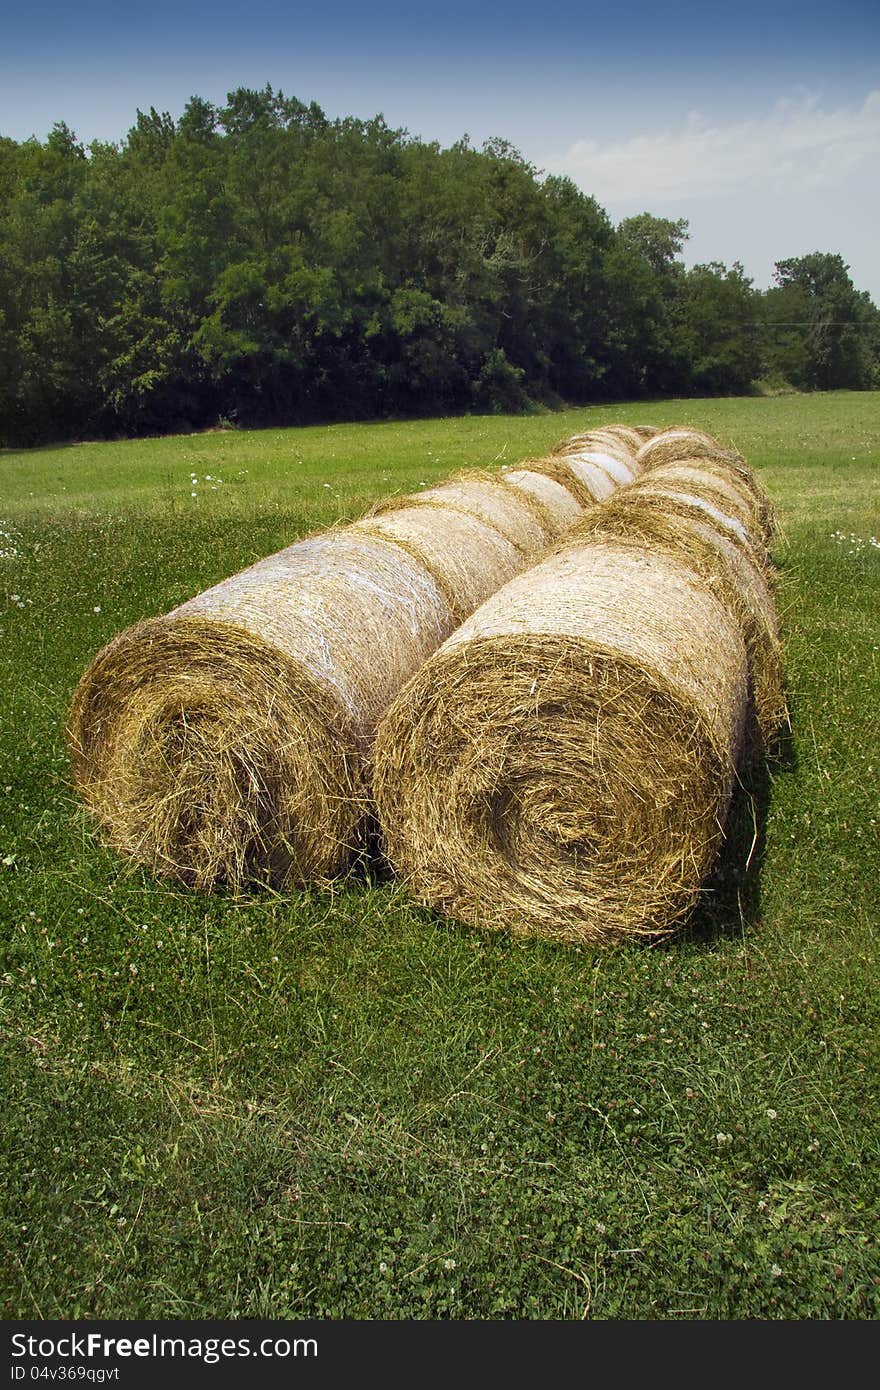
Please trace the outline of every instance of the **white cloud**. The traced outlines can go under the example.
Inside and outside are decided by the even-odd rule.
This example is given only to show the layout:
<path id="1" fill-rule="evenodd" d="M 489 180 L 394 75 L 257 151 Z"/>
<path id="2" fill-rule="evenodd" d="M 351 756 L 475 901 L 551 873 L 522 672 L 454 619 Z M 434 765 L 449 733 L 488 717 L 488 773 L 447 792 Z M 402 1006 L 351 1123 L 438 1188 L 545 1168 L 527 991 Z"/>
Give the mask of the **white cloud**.
<path id="1" fill-rule="evenodd" d="M 880 90 L 873 90 L 861 104 L 824 110 L 816 97 L 807 95 L 777 102 L 769 112 L 715 125 L 698 112 L 692 113 L 681 127 L 640 135 L 612 144 L 581 138 L 564 153 L 541 161 L 548 172 L 568 175 L 602 204 L 634 203 L 644 208 L 659 200 L 705 198 L 762 190 L 780 195 L 834 189 L 880 155 Z"/>

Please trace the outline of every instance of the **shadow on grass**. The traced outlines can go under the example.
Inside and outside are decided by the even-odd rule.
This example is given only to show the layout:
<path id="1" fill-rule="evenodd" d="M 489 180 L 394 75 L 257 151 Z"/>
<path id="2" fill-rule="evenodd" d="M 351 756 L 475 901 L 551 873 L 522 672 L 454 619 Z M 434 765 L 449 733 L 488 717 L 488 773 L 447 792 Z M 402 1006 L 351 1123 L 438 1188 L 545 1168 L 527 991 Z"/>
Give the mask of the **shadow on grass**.
<path id="1" fill-rule="evenodd" d="M 719 937 L 737 937 L 761 919 L 761 883 L 766 840 L 766 827 L 772 796 L 774 775 L 795 770 L 798 760 L 790 725 L 793 721 L 791 692 L 786 692 L 791 721 L 776 736 L 771 747 L 764 746 L 752 715 L 739 775 L 726 820 L 724 839 L 716 862 L 704 885 L 700 902 L 678 929 L 655 945 L 673 947 L 683 941 L 706 942 Z M 394 880 L 395 875 L 383 853 L 381 831 L 375 819 L 367 824 L 364 846 L 350 870 L 354 882 L 375 888 Z M 450 921 L 439 913 L 428 913 L 437 920 Z"/>
<path id="2" fill-rule="evenodd" d="M 702 899 L 672 940 L 707 941 L 717 937 L 738 936 L 761 919 L 761 884 L 766 842 L 766 827 L 772 796 L 774 774 L 795 771 L 797 757 L 790 722 L 775 737 L 772 747 L 765 749 L 754 727 L 747 737 L 747 750 L 725 823 L 725 837 L 715 865 L 704 885 Z"/>

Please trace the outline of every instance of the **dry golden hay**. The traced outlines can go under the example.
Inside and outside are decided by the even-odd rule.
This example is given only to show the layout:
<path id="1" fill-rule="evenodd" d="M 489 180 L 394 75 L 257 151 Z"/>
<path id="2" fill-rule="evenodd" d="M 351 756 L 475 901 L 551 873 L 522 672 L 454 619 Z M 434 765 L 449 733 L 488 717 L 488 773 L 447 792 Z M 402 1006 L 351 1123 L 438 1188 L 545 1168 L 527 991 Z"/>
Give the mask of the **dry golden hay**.
<path id="1" fill-rule="evenodd" d="M 652 498 L 666 510 L 681 515 L 689 515 L 710 524 L 741 548 L 748 558 L 758 565 L 769 581 L 774 569 L 771 557 L 761 537 L 755 534 L 747 523 L 709 487 L 700 485 L 693 479 L 690 485 L 656 479 L 651 474 L 635 481 L 631 490 L 646 498 Z"/>
<path id="2" fill-rule="evenodd" d="M 431 571 L 395 543 L 345 527 L 306 539 L 215 586 L 168 614 L 128 629 L 101 651 L 84 673 L 72 701 L 68 727 L 74 777 L 87 806 L 113 847 L 124 856 L 200 889 L 264 878 L 277 884 L 330 877 L 345 867 L 359 846 L 367 795 L 364 768 L 375 725 L 394 695 L 453 629 L 457 620 Z M 436 512 L 435 531 L 459 526 L 461 518 Z M 503 578 L 510 566 L 489 567 L 490 583 Z"/>
<path id="3" fill-rule="evenodd" d="M 676 426 L 662 429 L 646 440 L 637 452 L 637 461 L 645 471 L 666 462 L 673 462 L 686 458 L 694 458 L 726 451 L 717 439 L 706 432 L 683 426 Z"/>
<path id="4" fill-rule="evenodd" d="M 560 496 L 539 495 L 555 485 L 540 477 L 530 491 L 493 475 L 468 474 L 407 498 L 397 498 L 363 521 L 298 542 L 160 617 L 130 628 L 96 656 L 81 680 L 72 702 L 68 730 L 75 782 L 106 838 L 124 857 L 203 890 L 261 879 L 279 884 L 327 879 L 343 870 L 360 848 L 369 801 L 366 769 L 375 723 L 396 693 L 459 622 L 559 536 L 563 528 Z M 568 524 L 583 508 L 560 487 Z"/>
<path id="5" fill-rule="evenodd" d="M 604 466 L 593 458 L 588 458 L 581 454 L 562 454 L 557 456 L 558 461 L 564 464 L 570 476 L 580 483 L 596 502 L 602 502 L 614 492 L 621 485 L 618 479 L 612 475 L 608 467 Z"/>
<path id="6" fill-rule="evenodd" d="M 559 442 L 550 453 L 554 456 L 569 457 L 573 456 L 586 457 L 598 460 L 607 468 L 613 465 L 626 471 L 627 478 L 619 477 L 618 481 L 626 481 L 642 469 L 635 464 L 636 454 L 621 442 L 608 436 L 599 438 L 594 431 L 587 435 L 577 435 Z"/>
<path id="7" fill-rule="evenodd" d="M 639 437 L 640 443 L 643 443 L 662 431 L 660 427 L 644 424 L 634 424 L 627 427 Z"/>
<path id="8" fill-rule="evenodd" d="M 600 469 L 595 469 L 595 478 L 591 478 L 586 469 L 577 472 L 569 466 L 569 460 L 561 455 L 555 456 L 549 455 L 545 457 L 528 459 L 519 466 L 529 471 L 548 477 L 566 489 L 577 501 L 584 508 L 593 506 L 614 491 L 614 482 L 607 473 Z"/>
<path id="9" fill-rule="evenodd" d="M 565 437 L 554 445 L 551 452 L 555 454 L 585 448 L 606 446 L 624 458 L 633 457 L 639 450 L 644 441 L 629 427 L 611 424 L 584 431 L 579 431 Z"/>
<path id="10" fill-rule="evenodd" d="M 592 508 L 570 534 L 570 540 L 609 541 L 654 551 L 682 561 L 706 583 L 735 619 L 742 633 L 748 657 L 751 691 L 758 731 L 765 747 L 770 746 L 789 720 L 784 681 L 776 608 L 766 576 L 744 550 L 726 537 L 722 531 L 693 515 L 678 515 L 660 498 L 650 497 L 635 488 L 622 490 L 601 507 Z"/>
<path id="11" fill-rule="evenodd" d="M 754 471 L 739 454 L 732 451 L 717 450 L 713 453 L 708 451 L 696 457 L 672 460 L 656 465 L 650 470 L 651 474 L 664 471 L 668 468 L 689 467 L 697 466 L 703 474 L 713 476 L 746 495 L 755 514 L 763 537 L 769 543 L 779 529 L 774 506 L 766 490 Z"/>
<path id="12" fill-rule="evenodd" d="M 594 429 L 583 436 L 586 448 L 598 448 L 615 454 L 631 465 L 639 451 L 642 443 L 635 438 L 624 438 L 620 431 L 624 427 L 616 426 L 610 426 Z"/>
<path id="13" fill-rule="evenodd" d="M 645 486 L 671 486 L 699 493 L 728 514 L 739 519 L 753 538 L 765 541 L 762 514 L 754 496 L 737 475 L 706 466 L 703 460 L 691 459 L 657 466 L 644 476 Z"/>
<path id="14" fill-rule="evenodd" d="M 619 486 L 625 485 L 633 481 L 640 471 L 632 458 L 626 459 L 604 447 L 578 450 L 567 453 L 562 456 L 570 461 L 594 463 L 603 469 L 614 481 Z"/>
<path id="15" fill-rule="evenodd" d="M 527 467 L 504 469 L 503 474 L 504 480 L 508 485 L 518 489 L 537 500 L 552 519 L 558 535 L 562 535 L 578 521 L 584 510 L 584 504 L 578 499 L 573 490 L 554 477 Z"/>
<path id="16" fill-rule="evenodd" d="M 464 921 L 572 942 L 601 943 L 667 934 L 694 904 L 721 842 L 747 710 L 747 658 L 740 632 L 729 612 L 693 570 L 670 556 L 619 544 L 575 542 L 511 581 L 460 627 L 401 693 L 379 725 L 374 753 L 374 793 L 389 858 L 418 900 Z"/>
<path id="17" fill-rule="evenodd" d="M 365 518 L 349 527 L 351 533 L 372 535 L 398 545 L 425 568 L 434 579 L 447 602 L 457 624 L 468 616 L 493 592 L 522 570 L 525 561 L 522 551 L 498 529 L 477 516 L 453 506 L 446 507 L 438 504 L 399 506 Z"/>
<path id="18" fill-rule="evenodd" d="M 641 445 L 635 446 L 631 443 L 624 440 L 615 432 L 614 427 L 598 427 L 591 430 L 577 433 L 559 442 L 556 448 L 562 450 L 606 446 L 612 451 L 617 452 L 623 457 L 628 457 L 636 453 Z"/>
<path id="19" fill-rule="evenodd" d="M 636 427 L 620 424 L 604 425 L 594 433 L 599 437 L 622 443 L 634 457 L 646 440 Z"/>
<path id="20" fill-rule="evenodd" d="M 710 436 L 697 430 L 666 430 L 650 441 L 637 455 L 637 461 L 642 469 L 649 472 L 667 466 L 697 462 L 702 469 L 748 490 L 758 511 L 765 538 L 769 541 L 778 530 L 777 520 L 771 499 L 752 468 L 737 450 L 724 448 Z"/>
<path id="21" fill-rule="evenodd" d="M 517 547 L 526 560 L 535 559 L 558 535 L 558 528 L 553 517 L 539 499 L 507 484 L 502 475 L 472 471 L 454 477 L 423 491 L 382 500 L 374 508 L 372 516 L 387 515 L 401 508 L 420 506 L 458 510 L 479 520 L 491 527 Z"/>

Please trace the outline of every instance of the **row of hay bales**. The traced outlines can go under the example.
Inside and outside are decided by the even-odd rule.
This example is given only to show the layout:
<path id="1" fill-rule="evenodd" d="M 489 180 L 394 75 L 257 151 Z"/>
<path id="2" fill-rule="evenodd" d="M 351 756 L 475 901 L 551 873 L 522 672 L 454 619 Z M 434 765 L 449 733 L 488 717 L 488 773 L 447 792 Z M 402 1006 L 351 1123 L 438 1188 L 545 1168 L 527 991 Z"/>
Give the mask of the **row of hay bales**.
<path id="1" fill-rule="evenodd" d="M 417 494 L 389 499 L 359 521 L 305 538 L 196 596 L 171 612 L 128 628 L 98 654 L 76 687 L 68 722 L 73 774 L 86 806 L 112 846 L 127 859 L 204 891 L 259 880 L 281 885 L 327 879 L 341 872 L 362 849 L 372 808 L 371 765 L 374 731 L 390 704 L 434 652 L 485 600 L 544 553 L 594 505 L 634 478 L 642 436 L 619 426 L 566 441 L 550 456 L 500 474 L 465 473 Z"/>
<path id="2" fill-rule="evenodd" d="M 787 719 L 769 550 L 775 524 L 769 500 L 745 460 L 700 431 L 611 427 L 566 439 L 547 456 L 495 474 L 466 473 L 411 496 L 386 500 L 360 521 L 308 537 L 158 618 L 129 629 L 96 656 L 75 693 L 68 727 L 77 785 L 110 842 L 128 858 L 202 889 L 261 880 L 281 885 L 332 877 L 361 852 L 370 818 L 377 816 L 386 857 L 419 902 L 481 925 L 590 943 L 667 933 L 691 908 L 716 856 L 736 780 L 747 757 L 759 756 Z"/>
<path id="3" fill-rule="evenodd" d="M 692 907 L 718 852 L 735 783 L 747 759 L 761 756 L 787 720 L 769 551 L 775 523 L 770 502 L 745 460 L 700 431 L 667 430 L 639 443 L 635 481 L 590 509 L 554 552 L 503 587 L 452 634 L 390 706 L 376 733 L 373 789 L 389 860 L 420 902 L 480 925 L 577 942 L 603 942 L 668 933 Z M 555 451 L 564 460 L 584 451 L 577 438 Z"/>

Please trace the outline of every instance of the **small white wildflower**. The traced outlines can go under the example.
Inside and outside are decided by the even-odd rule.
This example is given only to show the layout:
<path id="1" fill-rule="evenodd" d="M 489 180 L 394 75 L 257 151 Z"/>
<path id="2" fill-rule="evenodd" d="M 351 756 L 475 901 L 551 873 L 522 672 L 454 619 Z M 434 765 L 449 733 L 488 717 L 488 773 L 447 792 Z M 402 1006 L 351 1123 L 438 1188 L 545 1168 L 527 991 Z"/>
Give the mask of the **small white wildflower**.
<path id="1" fill-rule="evenodd" d="M 783 1272 L 782 1268 L 778 1264 L 774 1263 L 770 1268 L 770 1272 L 773 1278 L 776 1279 L 780 1278 Z"/>
<path id="2" fill-rule="evenodd" d="M 451 1258 L 446 1258 L 443 1262 L 443 1268 L 448 1271 L 454 1270 L 456 1267 L 456 1263 L 455 1259 Z"/>
<path id="3" fill-rule="evenodd" d="M 772 1108 L 768 1108 L 766 1111 L 767 1118 L 771 1120 L 777 1120 L 778 1114 L 776 1110 Z"/>
<path id="4" fill-rule="evenodd" d="M 95 605 L 92 610 L 95 615 L 100 614 L 101 610 L 101 605 Z"/>
<path id="5" fill-rule="evenodd" d="M 382 1261 L 378 1265 L 379 1272 L 383 1274 L 387 1272 L 388 1267 L 386 1262 Z"/>

